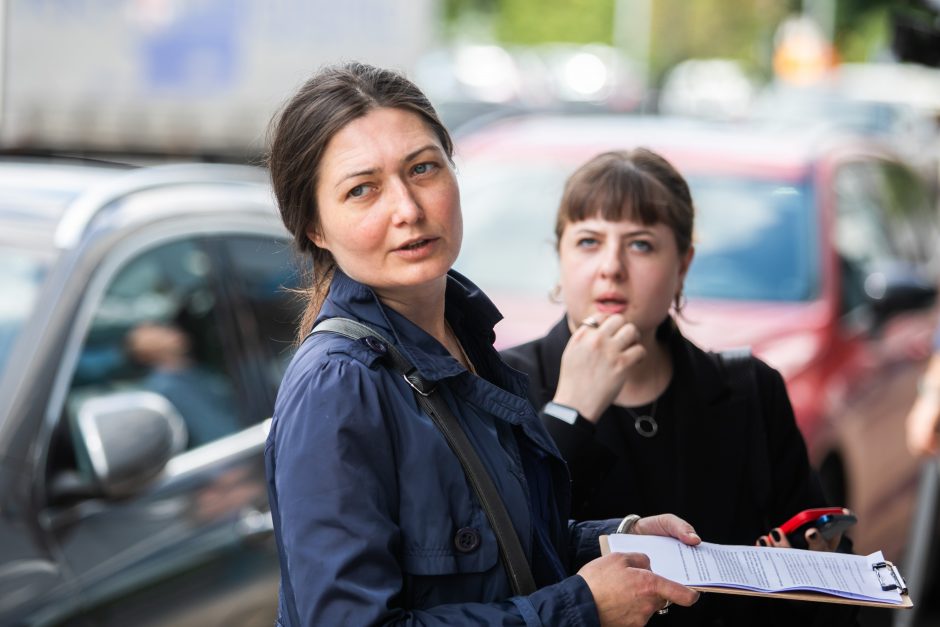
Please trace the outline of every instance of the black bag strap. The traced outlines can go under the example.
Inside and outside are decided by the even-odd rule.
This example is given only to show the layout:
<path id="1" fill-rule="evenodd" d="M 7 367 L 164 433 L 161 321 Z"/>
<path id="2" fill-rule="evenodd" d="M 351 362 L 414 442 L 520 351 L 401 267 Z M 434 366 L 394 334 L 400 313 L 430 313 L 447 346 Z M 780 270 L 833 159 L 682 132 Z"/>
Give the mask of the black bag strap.
<path id="1" fill-rule="evenodd" d="M 502 560 L 515 595 L 527 595 L 535 592 L 536 588 L 528 561 L 505 505 L 489 474 L 466 435 L 459 422 L 433 384 L 422 378 L 411 362 L 382 334 L 368 325 L 345 318 L 330 318 L 320 322 L 311 333 L 332 332 L 356 340 L 371 336 L 381 340 L 386 346 L 393 367 L 413 389 L 419 405 L 429 416 L 442 433 L 461 464 L 496 536 Z"/>

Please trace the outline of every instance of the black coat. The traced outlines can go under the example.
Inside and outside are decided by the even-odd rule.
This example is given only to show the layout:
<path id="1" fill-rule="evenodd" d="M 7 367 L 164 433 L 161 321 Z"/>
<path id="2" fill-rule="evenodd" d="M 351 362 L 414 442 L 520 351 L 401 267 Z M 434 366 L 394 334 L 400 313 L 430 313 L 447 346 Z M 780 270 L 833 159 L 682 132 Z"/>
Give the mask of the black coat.
<path id="1" fill-rule="evenodd" d="M 606 517 L 637 513 L 645 516 L 662 512 L 648 510 L 653 499 L 658 506 L 691 522 L 705 542 L 753 545 L 758 537 L 803 509 L 827 505 L 817 477 L 809 464 L 805 444 L 797 426 L 781 375 L 757 358 L 733 372 L 715 353 L 707 353 L 686 340 L 668 319 L 658 330 L 658 337 L 668 345 L 674 365 L 668 416 L 673 433 L 671 458 L 662 460 L 671 476 L 645 471 L 630 458 L 624 432 L 610 423 L 622 420 L 612 408 L 602 414 L 594 431 L 542 414 L 542 419 L 570 467 L 573 497 L 572 515 L 577 519 L 594 519 L 603 511 Z M 656 624 L 694 625 L 851 624 L 844 609 L 820 604 L 801 604 L 776 600 L 756 600 L 726 595 L 705 595 L 692 612 L 678 608 L 664 616 L 653 618 Z M 571 333 L 564 318 L 545 337 L 502 352 L 507 363 L 528 375 L 530 399 L 538 410 L 554 397 L 558 381 L 561 357 Z"/>

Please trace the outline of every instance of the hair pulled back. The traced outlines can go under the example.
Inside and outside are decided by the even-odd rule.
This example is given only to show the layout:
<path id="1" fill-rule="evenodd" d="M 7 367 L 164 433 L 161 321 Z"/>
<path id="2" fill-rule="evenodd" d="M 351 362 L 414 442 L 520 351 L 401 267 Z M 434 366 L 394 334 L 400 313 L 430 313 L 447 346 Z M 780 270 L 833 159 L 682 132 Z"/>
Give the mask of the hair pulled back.
<path id="1" fill-rule="evenodd" d="M 326 66 L 308 80 L 272 120 L 269 132 L 269 148 L 267 162 L 275 195 L 283 223 L 292 235 L 295 247 L 301 256 L 310 256 L 312 267 L 307 274 L 302 292 L 305 308 L 298 330 L 298 342 L 308 333 L 329 290 L 336 264 L 330 252 L 315 245 L 307 236 L 308 229 L 319 233 L 320 219 L 316 196 L 322 158 L 331 139 L 349 123 L 379 108 L 396 108 L 412 112 L 419 116 L 437 136 L 448 158 L 452 157 L 453 145 L 449 134 L 428 99 L 416 85 L 398 72 L 357 62 Z"/>

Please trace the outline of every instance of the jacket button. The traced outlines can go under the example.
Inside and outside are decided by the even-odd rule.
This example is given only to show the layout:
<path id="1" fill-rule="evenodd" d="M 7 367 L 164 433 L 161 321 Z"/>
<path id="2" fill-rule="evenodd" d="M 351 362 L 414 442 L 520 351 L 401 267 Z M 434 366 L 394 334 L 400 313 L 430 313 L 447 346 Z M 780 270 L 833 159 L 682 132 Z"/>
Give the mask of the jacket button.
<path id="1" fill-rule="evenodd" d="M 478 530 L 474 528 L 465 527 L 458 530 L 454 538 L 454 543 L 457 550 L 462 553 L 468 553 L 477 549 L 480 544 L 480 534 Z"/>
<path id="2" fill-rule="evenodd" d="M 387 351 L 387 347 L 383 342 L 376 338 L 372 336 L 368 336 L 363 339 L 368 347 L 375 352 L 384 355 Z"/>

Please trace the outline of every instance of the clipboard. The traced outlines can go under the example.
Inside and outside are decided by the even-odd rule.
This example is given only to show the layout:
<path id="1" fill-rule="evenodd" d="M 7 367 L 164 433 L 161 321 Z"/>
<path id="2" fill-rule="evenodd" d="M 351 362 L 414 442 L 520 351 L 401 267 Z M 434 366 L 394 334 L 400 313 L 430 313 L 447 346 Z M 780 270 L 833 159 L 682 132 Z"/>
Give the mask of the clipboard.
<path id="1" fill-rule="evenodd" d="M 882 561 L 872 566 L 883 590 L 899 589 L 902 602 L 898 604 L 867 600 L 853 599 L 825 593 L 812 591 L 800 592 L 789 591 L 781 592 L 767 592 L 720 586 L 688 586 L 693 589 L 702 592 L 783 599 L 816 602 L 874 607 L 892 609 L 911 609 L 914 605 L 909 596 L 907 587 L 897 567 L 891 561 Z M 602 555 L 608 555 L 610 551 L 607 535 L 600 535 L 599 540 Z"/>

